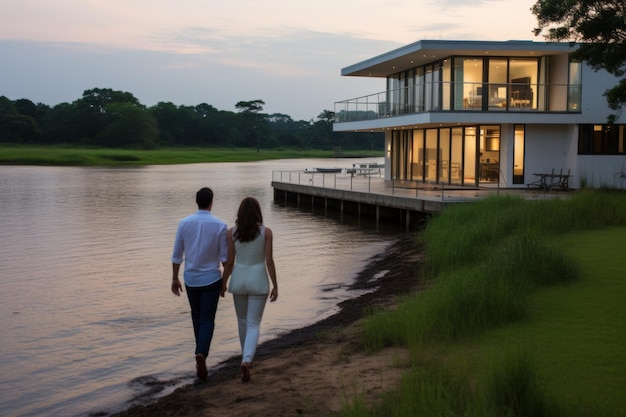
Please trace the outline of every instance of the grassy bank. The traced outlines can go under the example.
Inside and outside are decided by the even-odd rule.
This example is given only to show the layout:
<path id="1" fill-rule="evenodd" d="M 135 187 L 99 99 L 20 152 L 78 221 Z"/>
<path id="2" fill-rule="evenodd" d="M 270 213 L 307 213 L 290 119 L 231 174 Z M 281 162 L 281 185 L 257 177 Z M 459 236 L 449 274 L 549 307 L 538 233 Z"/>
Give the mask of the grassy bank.
<path id="1" fill-rule="evenodd" d="M 409 347 L 411 360 L 400 388 L 385 396 L 380 407 L 367 409 L 362 398 L 356 398 L 340 415 L 349 416 L 396 416 L 419 415 L 474 416 L 626 416 L 626 400 L 622 394 L 626 381 L 626 355 L 623 348 L 626 337 L 626 268 L 622 253 L 626 243 L 626 196 L 622 193 L 581 192 L 566 200 L 526 201 L 513 198 L 496 198 L 446 211 L 431 221 L 421 237 L 426 249 L 426 262 L 421 276 L 427 281 L 427 291 L 407 297 L 394 311 L 377 312 L 363 322 L 363 342 L 365 347 L 374 351 L 391 344 Z"/>
<path id="2" fill-rule="evenodd" d="M 317 158 L 329 158 L 334 157 L 333 151 L 313 150 L 281 149 L 262 149 L 258 153 L 256 149 L 244 148 L 167 148 L 152 150 L 58 147 L 32 146 L 18 146 L 0 145 L 0 165 L 40 165 L 63 166 L 131 166 L 177 164 L 224 162 L 241 162 L 276 159 Z M 358 157 L 362 156 L 375 157 L 382 156 L 381 150 L 376 152 L 364 150 L 358 151 L 344 152 L 345 157 L 351 156 Z"/>

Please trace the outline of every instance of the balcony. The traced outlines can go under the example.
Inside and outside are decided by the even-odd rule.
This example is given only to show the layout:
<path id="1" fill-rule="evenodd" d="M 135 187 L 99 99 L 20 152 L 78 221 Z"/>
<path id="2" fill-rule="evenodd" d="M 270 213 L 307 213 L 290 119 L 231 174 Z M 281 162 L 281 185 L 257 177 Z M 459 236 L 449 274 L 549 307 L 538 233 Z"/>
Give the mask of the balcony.
<path id="1" fill-rule="evenodd" d="M 336 123 L 379 119 L 410 114 L 429 112 L 497 112 L 580 113 L 582 86 L 578 84 L 480 83 L 463 83 L 439 82 L 386 91 L 343 101 L 335 102 L 334 109 Z"/>

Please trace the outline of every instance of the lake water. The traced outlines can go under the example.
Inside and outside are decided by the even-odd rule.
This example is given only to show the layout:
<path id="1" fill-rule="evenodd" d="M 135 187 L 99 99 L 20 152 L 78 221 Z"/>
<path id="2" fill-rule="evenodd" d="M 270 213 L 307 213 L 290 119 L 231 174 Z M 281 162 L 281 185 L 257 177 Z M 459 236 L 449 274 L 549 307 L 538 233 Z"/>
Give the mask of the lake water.
<path id="1" fill-rule="evenodd" d="M 261 202 L 265 223 L 274 230 L 274 246 L 279 286 L 279 301 L 267 305 L 262 325 L 262 342 L 330 315 L 340 301 L 357 295 L 345 289 L 372 256 L 382 252 L 401 232 L 351 219 L 339 220 L 273 202 L 272 171 L 334 166 L 349 167 L 364 160 L 305 160 L 154 166 L 128 169 L 0 166 L 0 333 L 0 416 L 85 416 L 94 412 L 108 414 L 130 406 L 133 398 L 149 390 L 151 381 L 172 381 L 169 390 L 195 381 L 194 343 L 187 299 L 170 294 L 171 251 L 178 220 L 196 210 L 195 192 L 204 185 L 212 188 L 215 194 L 213 213 L 232 225 L 239 203 L 244 196 L 254 196 Z M 212 366 L 239 353 L 232 297 L 228 296 L 220 301 L 208 365 Z"/>

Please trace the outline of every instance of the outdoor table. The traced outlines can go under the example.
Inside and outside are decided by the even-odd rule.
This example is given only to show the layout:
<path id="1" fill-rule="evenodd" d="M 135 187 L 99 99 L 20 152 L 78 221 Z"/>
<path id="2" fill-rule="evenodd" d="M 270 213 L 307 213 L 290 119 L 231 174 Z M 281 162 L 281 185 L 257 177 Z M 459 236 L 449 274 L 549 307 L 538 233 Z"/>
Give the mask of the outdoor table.
<path id="1" fill-rule="evenodd" d="M 554 172 L 550 173 L 533 173 L 533 175 L 539 177 L 533 184 L 546 191 L 550 191 L 554 186 L 561 190 L 565 191 L 569 189 L 569 179 L 570 175 L 568 170 L 567 174 L 560 173 L 556 174 Z"/>

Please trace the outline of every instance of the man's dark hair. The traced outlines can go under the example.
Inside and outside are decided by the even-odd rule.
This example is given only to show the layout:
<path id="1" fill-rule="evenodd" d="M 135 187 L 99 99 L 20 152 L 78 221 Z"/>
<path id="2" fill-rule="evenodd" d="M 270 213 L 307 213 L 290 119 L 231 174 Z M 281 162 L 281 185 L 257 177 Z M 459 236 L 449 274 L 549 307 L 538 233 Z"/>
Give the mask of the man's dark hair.
<path id="1" fill-rule="evenodd" d="M 207 209 L 211 206 L 213 199 L 213 193 L 211 189 L 207 187 L 204 187 L 199 190 L 196 195 L 196 202 L 199 209 Z"/>

